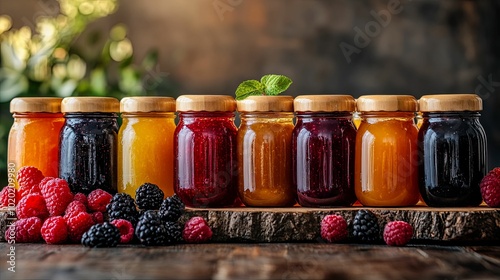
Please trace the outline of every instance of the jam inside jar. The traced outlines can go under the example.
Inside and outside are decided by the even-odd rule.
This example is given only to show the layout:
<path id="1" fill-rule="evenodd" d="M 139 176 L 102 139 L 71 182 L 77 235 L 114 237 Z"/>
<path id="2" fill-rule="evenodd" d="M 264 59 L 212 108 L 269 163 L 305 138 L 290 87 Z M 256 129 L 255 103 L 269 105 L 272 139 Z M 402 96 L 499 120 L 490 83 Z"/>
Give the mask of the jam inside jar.
<path id="1" fill-rule="evenodd" d="M 235 100 L 228 96 L 215 95 L 213 96 L 182 96 L 177 99 L 177 109 L 179 113 L 179 122 L 174 133 L 174 160 L 175 192 L 186 205 L 192 207 L 222 207 L 234 205 L 237 198 L 236 136 L 237 130 L 234 121 Z M 200 111 L 192 111 L 196 108 Z"/>

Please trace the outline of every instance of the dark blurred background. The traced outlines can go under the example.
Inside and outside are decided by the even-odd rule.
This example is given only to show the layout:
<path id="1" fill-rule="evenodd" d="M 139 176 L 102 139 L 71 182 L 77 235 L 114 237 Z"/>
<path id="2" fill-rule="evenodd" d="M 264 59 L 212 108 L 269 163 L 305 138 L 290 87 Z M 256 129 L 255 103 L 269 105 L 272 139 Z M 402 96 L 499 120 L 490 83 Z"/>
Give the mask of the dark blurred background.
<path id="1" fill-rule="evenodd" d="M 92 15 L 93 8 L 110 1 L 114 6 L 108 15 L 93 20 L 61 47 L 85 62 L 87 66 L 79 77 L 87 82 L 63 93 L 57 87 L 42 93 L 34 87 L 6 96 L 3 91 L 2 120 L 3 128 L 1 150 L 5 148 L 10 119 L 6 104 L 14 96 L 105 94 L 117 96 L 144 94 L 163 94 L 175 97 L 181 94 L 233 94 L 241 80 L 258 79 L 264 74 L 277 73 L 289 76 L 294 82 L 287 94 L 347 93 L 357 97 L 364 94 L 411 94 L 417 97 L 431 93 L 478 93 L 483 99 L 485 104 L 481 121 L 488 135 L 490 168 L 500 165 L 500 126 L 494 124 L 500 117 L 500 0 L 467 1 L 463 0 L 259 0 L 123 0 L 119 1 L 103 0 L 88 1 L 78 0 L 23 0 L 19 1 L 3 1 L 0 5 L 0 15 L 9 15 L 14 29 L 33 24 L 39 16 L 60 14 L 59 3 L 76 7 L 79 16 Z M 112 59 L 106 59 L 105 50 L 114 46 L 126 54 L 122 58 L 109 54 Z M 102 81 L 94 78 L 93 68 L 105 73 Z M 5 51 L 2 43 L 2 63 L 5 64 Z M 6 173 L 2 172 L 1 183 L 5 182 Z M 132 74 L 122 73 L 128 66 Z M 7 79 L 0 75 L 0 84 Z M 109 43 L 127 41 L 121 45 Z M 107 86 L 96 86 L 103 81 Z M 110 65 L 113 60 L 117 66 Z"/>

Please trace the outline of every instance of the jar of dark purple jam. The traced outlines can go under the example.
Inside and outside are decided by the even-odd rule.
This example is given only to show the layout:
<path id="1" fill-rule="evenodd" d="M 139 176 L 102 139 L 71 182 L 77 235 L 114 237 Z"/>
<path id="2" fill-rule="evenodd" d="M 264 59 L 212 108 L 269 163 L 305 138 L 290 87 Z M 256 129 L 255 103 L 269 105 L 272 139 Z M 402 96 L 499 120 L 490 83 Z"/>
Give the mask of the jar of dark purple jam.
<path id="1" fill-rule="evenodd" d="M 487 142 L 485 132 L 479 121 L 480 113 L 482 109 L 482 101 L 480 97 L 474 94 L 447 94 L 445 95 L 425 95 L 419 101 L 420 107 L 423 117 L 423 122 L 418 135 L 418 146 L 420 159 L 419 170 L 419 187 L 422 198 L 428 206 L 437 207 L 457 207 L 476 206 L 480 204 L 482 200 L 479 186 L 488 169 L 486 148 Z"/>
<path id="2" fill-rule="evenodd" d="M 117 116 L 120 106 L 118 99 L 107 97 L 69 97 L 62 100 L 61 109 L 64 114 L 65 122 L 61 130 L 60 139 L 60 150 L 59 177 L 67 181 L 73 193 L 81 192 L 87 194 L 96 189 L 102 189 L 113 194 L 117 192 L 117 137 L 118 131 Z"/>
<path id="3" fill-rule="evenodd" d="M 355 101 L 353 97 L 346 95 L 305 95 L 294 98 L 294 109 L 297 118 L 292 137 L 293 183 L 297 190 L 298 203 L 302 206 L 311 207 L 346 206 L 352 205 L 356 200 L 354 188 L 354 164 L 356 129 L 352 119 L 355 108 Z"/>
<path id="4" fill-rule="evenodd" d="M 237 198 L 237 172 L 236 141 L 237 129 L 234 122 L 236 103 L 233 97 L 221 95 L 184 95 L 177 98 L 176 103 L 176 108 L 179 113 L 179 122 L 174 133 L 174 186 L 175 192 L 187 207 L 221 207 L 234 205 Z"/>

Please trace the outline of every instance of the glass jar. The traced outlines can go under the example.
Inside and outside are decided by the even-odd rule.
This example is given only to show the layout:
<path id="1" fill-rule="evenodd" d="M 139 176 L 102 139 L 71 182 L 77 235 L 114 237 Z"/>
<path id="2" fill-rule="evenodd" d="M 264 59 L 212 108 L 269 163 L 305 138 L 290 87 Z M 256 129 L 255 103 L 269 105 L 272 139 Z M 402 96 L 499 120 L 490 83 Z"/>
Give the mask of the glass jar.
<path id="1" fill-rule="evenodd" d="M 251 96 L 237 102 L 238 109 L 241 119 L 241 123 L 238 134 L 239 197 L 246 206 L 294 206 L 296 198 L 296 191 L 293 187 L 292 176 L 292 132 L 294 127 L 293 122 L 293 98 L 289 96 Z"/>
<path id="2" fill-rule="evenodd" d="M 59 155 L 59 134 L 64 122 L 63 116 L 61 112 L 61 102 L 62 98 L 42 98 L 33 97 L 29 98 L 14 98 L 10 103 L 10 112 L 13 113 L 14 122 L 10 130 L 8 144 L 8 163 L 14 166 L 16 173 L 22 166 L 33 166 L 37 168 L 42 172 L 44 176 L 53 177 L 58 177 Z M 16 188 L 18 186 L 16 181 Z"/>
<path id="3" fill-rule="evenodd" d="M 487 172 L 487 139 L 483 128 L 479 121 L 480 113 L 482 109 L 482 101 L 480 97 L 474 94 L 445 94 L 441 95 L 425 95 L 419 100 L 420 110 L 423 114 L 423 123 L 418 135 L 419 155 L 422 161 L 419 167 L 420 177 L 419 184 L 421 196 L 427 205 L 434 207 L 455 207 L 476 206 L 481 203 L 480 182 Z"/>
<path id="4" fill-rule="evenodd" d="M 174 195 L 173 164 L 173 137 L 175 129 L 175 100 L 170 97 L 128 97 L 122 99 L 120 103 L 120 110 L 122 118 L 122 124 L 119 131 L 118 138 L 118 192 L 126 193 L 134 197 L 137 188 L 145 183 L 157 184 L 167 197 Z"/>
<path id="5" fill-rule="evenodd" d="M 361 117 L 361 122 L 356 139 L 355 166 L 355 190 L 358 200 L 365 206 L 410 206 L 416 204 L 419 200 L 418 175 L 418 157 L 417 142 L 418 130 L 414 122 L 415 114 L 417 107 L 417 102 L 413 96 L 405 95 L 368 95 L 360 97 L 357 101 L 357 107 Z"/>
<path id="6" fill-rule="evenodd" d="M 109 97 L 68 97 L 63 99 L 61 108 L 65 118 L 65 122 L 60 134 L 60 153 L 59 176 L 67 181 L 73 193 L 81 192 L 87 194 L 94 190 L 99 188 L 111 193 L 116 193 L 117 189 L 117 136 L 118 132 L 117 117 L 119 110 L 119 100 Z"/>
<path id="7" fill-rule="evenodd" d="M 187 207 L 219 207 L 230 206 L 235 203 L 237 196 L 236 140 L 237 130 L 234 120 L 236 105 L 233 97 L 222 95 L 184 95 L 177 98 L 176 103 L 176 108 L 179 113 L 179 122 L 174 134 L 174 164 L 175 192 Z"/>
<path id="8" fill-rule="evenodd" d="M 355 101 L 352 96 L 344 95 L 305 95 L 296 97 L 293 104 L 297 119 L 292 136 L 293 184 L 297 191 L 298 203 L 302 206 L 312 207 L 325 206 L 348 206 L 353 204 L 356 200 L 354 189 L 354 159 L 356 132 L 352 114 L 355 110 Z"/>

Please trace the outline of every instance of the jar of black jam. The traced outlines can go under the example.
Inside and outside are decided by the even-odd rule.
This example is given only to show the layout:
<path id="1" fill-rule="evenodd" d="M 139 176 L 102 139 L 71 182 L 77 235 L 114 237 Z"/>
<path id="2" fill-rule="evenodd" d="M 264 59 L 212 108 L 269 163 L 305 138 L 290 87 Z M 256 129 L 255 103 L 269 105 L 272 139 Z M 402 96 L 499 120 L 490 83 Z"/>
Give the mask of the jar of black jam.
<path id="1" fill-rule="evenodd" d="M 353 121 L 353 113 L 356 109 L 354 97 L 347 95 L 303 95 L 295 98 L 294 103 L 294 108 L 297 119 L 292 138 L 293 183 L 297 191 L 298 202 L 302 206 L 310 207 L 351 206 L 356 200 L 354 188 L 354 164 L 356 133 L 356 128 Z"/>
<path id="2" fill-rule="evenodd" d="M 61 130 L 60 139 L 60 150 L 59 177 L 67 181 L 73 193 L 81 192 L 87 194 L 94 190 L 99 188 L 111 193 L 116 193 L 117 189 L 117 138 L 118 130 L 117 117 L 120 107 L 118 99 L 108 97 L 70 97 L 62 99 L 61 110 L 64 114 L 65 122 Z"/>
<path id="3" fill-rule="evenodd" d="M 418 146 L 420 159 L 419 170 L 419 187 L 422 198 L 428 206 L 437 207 L 457 207 L 476 206 L 480 204 L 482 200 L 479 186 L 488 169 L 486 148 L 487 142 L 486 136 L 483 128 L 479 121 L 480 113 L 482 109 L 482 101 L 480 97 L 474 94 L 445 94 L 441 95 L 426 95 L 419 100 L 420 110 L 422 112 L 423 122 L 418 135 Z"/>

